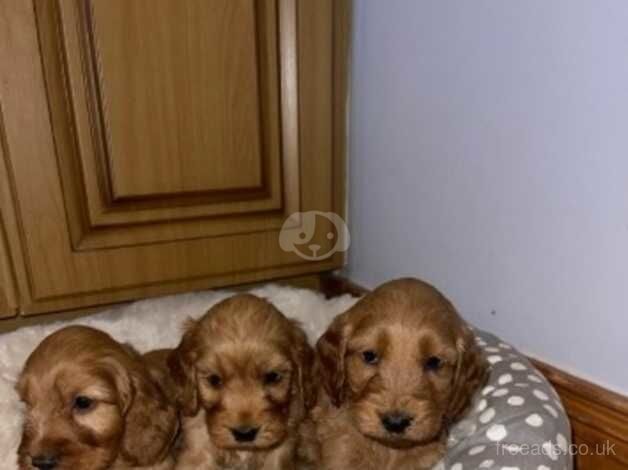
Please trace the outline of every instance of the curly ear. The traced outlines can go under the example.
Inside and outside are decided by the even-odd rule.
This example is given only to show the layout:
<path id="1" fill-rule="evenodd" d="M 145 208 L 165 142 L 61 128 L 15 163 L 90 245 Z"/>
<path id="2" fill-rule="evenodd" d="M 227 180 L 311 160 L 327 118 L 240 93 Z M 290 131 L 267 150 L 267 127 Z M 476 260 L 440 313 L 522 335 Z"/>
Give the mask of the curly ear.
<path id="1" fill-rule="evenodd" d="M 310 409 L 315 405 L 316 397 L 316 391 L 313 378 L 314 356 L 314 352 L 312 348 L 309 344 L 305 334 L 298 324 L 299 323 L 293 321 L 292 347 L 291 347 L 293 363 L 297 366 L 297 387 L 302 402 L 306 410 Z"/>
<path id="2" fill-rule="evenodd" d="M 318 341 L 316 345 L 316 372 L 320 377 L 324 389 L 335 406 L 340 406 L 345 399 L 345 359 L 347 344 L 349 333 L 349 326 L 346 320 L 346 313 L 337 317 Z"/>
<path id="3" fill-rule="evenodd" d="M 131 373 L 119 392 L 125 417 L 125 429 L 121 445 L 121 452 L 124 458 L 131 464 L 135 466 L 147 466 L 156 464 L 164 460 L 170 451 L 178 432 L 179 426 L 176 408 L 169 402 L 164 394 L 156 384 L 152 382 L 147 371 Z"/>
<path id="4" fill-rule="evenodd" d="M 199 407 L 195 368 L 194 363 L 196 359 L 194 331 L 196 323 L 190 319 L 186 326 L 186 331 L 179 345 L 170 355 L 167 361 L 170 372 L 176 388 L 176 401 L 178 406 L 182 411 L 185 416 L 193 416 L 198 413 Z"/>
<path id="5" fill-rule="evenodd" d="M 454 422 L 462 416 L 466 411 L 474 394 L 487 380 L 489 373 L 489 365 L 481 350 L 476 344 L 473 333 L 468 326 L 464 325 L 463 330 L 457 341 L 458 357 L 454 374 L 448 409 L 446 416 L 449 422 Z"/>

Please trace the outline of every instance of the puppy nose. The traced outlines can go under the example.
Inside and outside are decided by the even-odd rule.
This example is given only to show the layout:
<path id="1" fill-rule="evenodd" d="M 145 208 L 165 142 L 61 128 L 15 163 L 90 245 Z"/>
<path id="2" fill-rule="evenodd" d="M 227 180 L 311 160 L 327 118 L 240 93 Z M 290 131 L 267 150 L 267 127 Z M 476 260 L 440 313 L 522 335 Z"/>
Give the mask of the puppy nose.
<path id="1" fill-rule="evenodd" d="M 382 416 L 381 421 L 385 429 L 389 432 L 399 434 L 403 433 L 406 429 L 412 422 L 412 417 L 411 417 L 405 413 L 397 411 L 393 411 Z"/>
<path id="2" fill-rule="evenodd" d="M 48 454 L 41 454 L 31 458 L 32 466 L 40 470 L 51 470 L 57 467 L 58 462 L 58 458 L 56 456 Z"/>
<path id="3" fill-rule="evenodd" d="M 241 442 L 250 442 L 254 441 L 258 433 L 259 429 L 254 427 L 241 427 L 237 428 L 230 429 L 236 441 Z"/>

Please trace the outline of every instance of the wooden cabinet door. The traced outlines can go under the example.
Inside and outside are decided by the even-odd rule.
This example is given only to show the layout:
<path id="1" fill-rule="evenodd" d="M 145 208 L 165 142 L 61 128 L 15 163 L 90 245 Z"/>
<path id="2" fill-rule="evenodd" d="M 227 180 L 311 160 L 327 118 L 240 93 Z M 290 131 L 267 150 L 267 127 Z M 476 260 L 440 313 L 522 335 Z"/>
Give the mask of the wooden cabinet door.
<path id="1" fill-rule="evenodd" d="M 0 113 L 0 319 L 15 316 L 19 306 L 17 295 L 15 270 L 13 264 L 13 259 L 10 255 L 9 233 L 16 234 L 15 230 L 11 231 L 7 223 L 7 217 L 14 207 L 10 204 L 5 206 L 4 202 L 10 202 L 11 194 L 11 187 L 4 181 L 8 181 L 6 176 L 5 141 L 2 131 L 2 122 Z"/>
<path id="2" fill-rule="evenodd" d="M 15 315 L 18 306 L 16 296 L 15 298 L 14 280 L 11 263 L 8 254 L 4 225 L 0 217 L 0 318 L 11 317 Z"/>
<path id="3" fill-rule="evenodd" d="M 331 269 L 342 265 L 342 253 L 331 253 L 338 235 L 331 221 L 321 217 L 316 230 L 327 233 L 318 252 L 330 251 L 331 256 L 311 261 L 279 244 L 281 226 L 297 234 L 302 228 L 301 220 L 287 217 L 296 212 L 342 213 L 346 67 L 347 3 L 332 0 L 4 0 L 0 1 L 0 88 L 3 138 L 8 175 L 0 183 L 11 187 L 15 234 L 19 284 L 26 314 L 85 306 L 145 296 Z"/>

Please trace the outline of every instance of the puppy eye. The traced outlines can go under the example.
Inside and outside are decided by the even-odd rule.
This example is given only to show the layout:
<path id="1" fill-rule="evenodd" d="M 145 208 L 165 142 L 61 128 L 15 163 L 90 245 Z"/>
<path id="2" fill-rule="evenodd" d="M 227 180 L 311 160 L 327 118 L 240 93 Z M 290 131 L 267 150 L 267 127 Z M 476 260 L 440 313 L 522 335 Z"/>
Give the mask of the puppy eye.
<path id="1" fill-rule="evenodd" d="M 371 350 L 367 350 L 362 353 L 362 355 L 364 362 L 370 365 L 374 365 L 378 363 L 379 361 L 379 357 L 376 352 L 375 352 Z"/>
<path id="2" fill-rule="evenodd" d="M 264 384 L 268 385 L 275 384 L 281 381 L 282 377 L 279 373 L 275 371 L 271 371 L 271 372 L 266 373 L 263 378 L 263 380 Z"/>
<path id="3" fill-rule="evenodd" d="M 85 396 L 78 396 L 74 399 L 73 404 L 73 409 L 78 411 L 83 412 L 87 411 L 92 408 L 93 404 L 93 400 Z"/>
<path id="4" fill-rule="evenodd" d="M 222 380 L 220 376 L 216 374 L 213 374 L 209 376 L 208 381 L 210 384 L 212 386 L 217 388 L 221 386 L 222 384 Z"/>
<path id="5" fill-rule="evenodd" d="M 433 356 L 427 359 L 424 364 L 424 369 L 427 371 L 435 371 L 439 370 L 442 366 L 442 361 L 439 357 Z"/>

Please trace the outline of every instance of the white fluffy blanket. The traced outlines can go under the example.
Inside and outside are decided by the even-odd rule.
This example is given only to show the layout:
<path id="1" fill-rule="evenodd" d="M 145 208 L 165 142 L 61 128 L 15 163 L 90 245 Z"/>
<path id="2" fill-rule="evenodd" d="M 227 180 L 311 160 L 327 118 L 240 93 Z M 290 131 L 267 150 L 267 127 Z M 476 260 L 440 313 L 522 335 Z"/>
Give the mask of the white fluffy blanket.
<path id="1" fill-rule="evenodd" d="M 20 438 L 22 422 L 22 412 L 18 397 L 14 389 L 15 382 L 27 357 L 44 337 L 64 326 L 71 324 L 88 325 L 106 331 L 119 341 L 132 343 L 141 353 L 153 349 L 176 346 L 180 338 L 181 325 L 187 317 L 198 318 L 210 307 L 233 293 L 228 291 L 210 291 L 145 300 L 107 310 L 93 316 L 71 322 L 59 322 L 44 326 L 31 327 L 0 336 L 0 467 L 4 470 L 17 470 L 16 451 Z M 271 285 L 253 289 L 252 293 L 268 299 L 288 316 L 300 320 L 312 341 L 322 333 L 332 318 L 355 303 L 356 299 L 344 296 L 329 300 L 311 291 Z"/>

